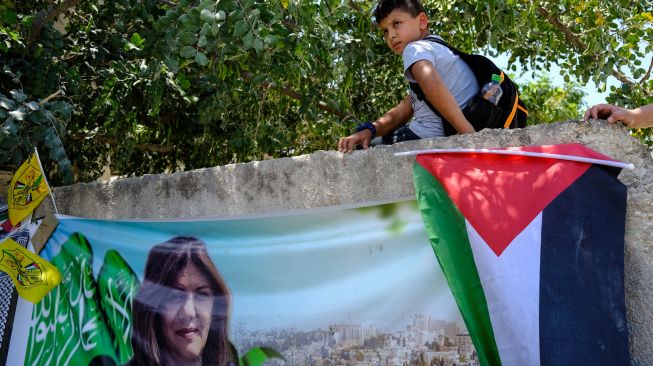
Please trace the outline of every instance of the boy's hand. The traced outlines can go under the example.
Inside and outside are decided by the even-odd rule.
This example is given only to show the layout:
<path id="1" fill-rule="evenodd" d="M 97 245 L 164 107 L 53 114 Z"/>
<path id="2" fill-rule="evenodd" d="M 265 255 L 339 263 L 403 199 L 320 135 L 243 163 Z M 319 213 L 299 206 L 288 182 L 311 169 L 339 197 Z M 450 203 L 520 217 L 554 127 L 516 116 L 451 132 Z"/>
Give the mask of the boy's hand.
<path id="1" fill-rule="evenodd" d="M 586 111 L 584 118 L 586 120 L 590 118 L 597 119 L 606 119 L 610 123 L 614 123 L 618 121 L 622 121 L 628 126 L 631 122 L 629 117 L 630 111 L 620 107 L 608 104 L 597 104 Z"/>
<path id="2" fill-rule="evenodd" d="M 609 104 L 598 104 L 585 111 L 584 120 L 591 118 L 598 119 L 605 119 L 610 123 L 622 122 L 627 128 L 642 128 L 653 127 L 653 104 L 643 106 L 633 109 L 627 109 Z"/>
<path id="3" fill-rule="evenodd" d="M 356 149 L 356 145 L 362 145 L 364 150 L 368 148 L 371 140 L 372 133 L 370 130 L 366 129 L 346 137 L 341 138 L 338 143 L 338 150 L 341 152 L 349 153 Z"/>
<path id="4" fill-rule="evenodd" d="M 641 127 L 637 119 L 638 115 L 635 111 L 608 104 L 598 104 L 587 110 L 584 117 L 585 121 L 589 118 L 600 119 L 606 119 L 609 123 L 613 124 L 620 120 L 625 126 L 631 128 L 639 128 Z"/>

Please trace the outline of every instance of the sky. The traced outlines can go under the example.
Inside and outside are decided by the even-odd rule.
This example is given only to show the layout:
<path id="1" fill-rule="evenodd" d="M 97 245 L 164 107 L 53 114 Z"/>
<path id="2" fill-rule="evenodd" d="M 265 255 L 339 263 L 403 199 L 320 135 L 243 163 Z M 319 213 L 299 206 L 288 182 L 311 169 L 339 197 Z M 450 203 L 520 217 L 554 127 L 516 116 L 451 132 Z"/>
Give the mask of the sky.
<path id="1" fill-rule="evenodd" d="M 583 99 L 586 108 L 600 103 L 604 103 L 609 93 L 610 86 L 618 86 L 618 81 L 613 77 L 609 77 L 607 81 L 607 87 L 605 92 L 597 92 L 597 86 L 591 80 L 588 85 L 581 86 L 581 90 L 584 92 L 585 96 Z M 560 67 L 554 64 L 550 70 L 546 73 L 550 78 L 555 86 L 563 86 L 564 82 Z M 497 64 L 497 66 L 504 70 L 508 70 L 508 55 L 504 54 L 495 57 L 488 56 Z M 532 72 L 528 71 L 522 75 L 517 75 L 513 80 L 519 85 L 524 85 L 535 79 L 532 76 Z M 517 67 L 518 70 L 523 69 L 519 63 Z"/>

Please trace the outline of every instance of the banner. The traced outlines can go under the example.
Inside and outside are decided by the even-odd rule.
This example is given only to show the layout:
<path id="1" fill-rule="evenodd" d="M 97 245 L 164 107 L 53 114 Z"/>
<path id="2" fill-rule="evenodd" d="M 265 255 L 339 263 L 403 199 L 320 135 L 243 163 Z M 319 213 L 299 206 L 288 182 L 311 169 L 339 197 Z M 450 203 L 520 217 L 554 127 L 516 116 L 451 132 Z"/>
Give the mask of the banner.
<path id="1" fill-rule="evenodd" d="M 6 364 L 6 356 L 8 353 L 9 340 L 14 320 L 14 312 L 18 295 L 13 281 L 9 274 L 0 271 L 0 360 L 0 364 Z M 11 232 L 0 230 L 0 241 L 4 241 L 6 238 L 10 238 L 19 244 L 23 247 L 27 247 L 29 239 L 29 231 L 25 228 L 20 228 Z M 2 212 L 3 205 L 0 205 L 0 212 Z"/>
<path id="2" fill-rule="evenodd" d="M 267 360 L 265 365 L 400 365 L 409 364 L 478 365 L 477 357 L 454 300 L 434 256 L 414 200 L 359 208 L 312 210 L 284 216 L 191 221 L 110 221 L 58 216 L 60 223 L 40 254 L 62 272 L 62 283 L 35 306 L 19 298 L 6 365 L 139 365 L 144 360 L 178 365 L 183 360 L 202 359 L 204 364 L 238 363 L 238 359 Z"/>

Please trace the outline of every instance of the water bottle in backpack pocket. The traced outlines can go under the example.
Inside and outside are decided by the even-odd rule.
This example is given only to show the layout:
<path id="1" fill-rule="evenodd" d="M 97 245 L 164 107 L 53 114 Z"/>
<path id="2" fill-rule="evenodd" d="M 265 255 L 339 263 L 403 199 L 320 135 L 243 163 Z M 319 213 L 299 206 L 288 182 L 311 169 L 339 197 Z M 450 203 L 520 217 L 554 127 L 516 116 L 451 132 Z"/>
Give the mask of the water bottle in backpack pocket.
<path id="1" fill-rule="evenodd" d="M 481 91 L 482 97 L 495 105 L 498 105 L 500 99 L 503 94 L 503 92 L 500 85 L 502 81 L 501 75 L 493 74 L 490 82 L 484 85 Z"/>

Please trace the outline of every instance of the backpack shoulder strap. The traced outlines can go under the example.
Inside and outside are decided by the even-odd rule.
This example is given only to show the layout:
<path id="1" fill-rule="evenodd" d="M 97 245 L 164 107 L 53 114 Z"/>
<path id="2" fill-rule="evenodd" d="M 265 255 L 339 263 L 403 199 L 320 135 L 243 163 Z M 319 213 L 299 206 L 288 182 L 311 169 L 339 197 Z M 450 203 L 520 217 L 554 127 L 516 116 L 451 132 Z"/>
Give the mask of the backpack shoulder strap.
<path id="1" fill-rule="evenodd" d="M 467 53 L 460 50 L 452 46 L 446 42 L 442 39 L 433 35 L 429 35 L 423 39 L 434 43 L 437 43 L 444 46 L 448 48 L 455 54 L 459 56 L 464 57 L 468 55 Z"/>
<path id="2" fill-rule="evenodd" d="M 451 123 L 438 111 L 436 107 L 431 104 L 426 97 L 424 93 L 418 83 L 413 83 L 409 83 L 410 88 L 415 94 L 419 100 L 424 102 L 429 108 L 432 112 L 442 120 L 443 128 L 445 135 L 448 136 L 455 135 L 457 132 Z M 429 35 L 423 39 L 435 43 L 437 43 L 446 47 L 451 50 L 454 54 L 458 56 L 466 62 L 466 58 L 470 55 L 453 47 L 440 38 L 433 35 Z"/>
<path id="3" fill-rule="evenodd" d="M 425 96 L 418 83 L 413 83 L 409 83 L 410 88 L 415 94 L 419 101 L 423 101 L 432 112 L 441 119 L 445 136 L 455 135 L 457 132 L 451 123 L 438 111 L 436 107 L 431 104 Z"/>
<path id="4" fill-rule="evenodd" d="M 429 102 L 421 88 L 418 83 L 409 82 L 409 87 L 415 94 L 420 101 L 424 101 L 426 105 L 430 108 L 432 112 L 442 119 L 443 124 L 448 123 L 437 109 Z M 439 38 L 432 35 L 430 35 L 422 39 L 432 42 L 440 44 L 453 50 L 454 49 L 450 46 L 443 40 Z"/>
<path id="5" fill-rule="evenodd" d="M 453 53 L 460 57 L 466 62 L 465 58 L 470 55 L 457 49 L 453 47 L 440 38 L 433 35 L 430 35 L 422 39 L 424 40 L 439 44 L 444 46 L 451 50 Z M 410 83 L 410 89 L 417 95 L 419 100 L 426 100 L 425 96 L 418 83 Z M 442 118 L 441 114 L 432 106 L 427 101 L 427 105 L 435 112 L 435 114 Z"/>

